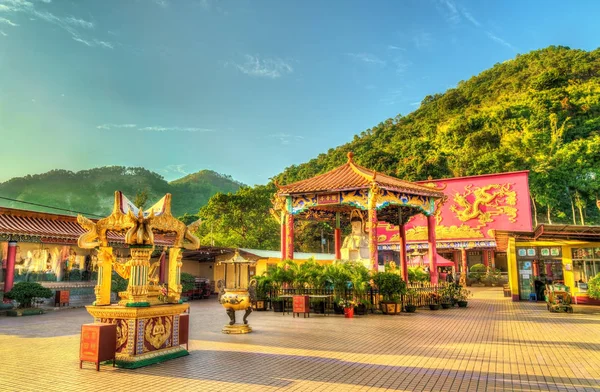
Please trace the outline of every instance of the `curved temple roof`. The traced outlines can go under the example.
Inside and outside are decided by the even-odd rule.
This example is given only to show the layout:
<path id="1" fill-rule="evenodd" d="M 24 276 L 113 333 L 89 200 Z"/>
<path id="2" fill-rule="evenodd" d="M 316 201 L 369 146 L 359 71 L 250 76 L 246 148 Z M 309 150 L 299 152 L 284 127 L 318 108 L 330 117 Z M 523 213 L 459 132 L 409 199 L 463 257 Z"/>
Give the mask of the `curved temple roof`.
<path id="1" fill-rule="evenodd" d="M 290 184 L 286 185 L 278 186 L 277 195 L 281 196 L 297 194 L 327 192 L 368 188 L 374 184 L 381 188 L 394 191 L 407 192 L 412 194 L 437 198 L 441 198 L 445 195 L 442 192 L 426 186 L 406 181 L 367 169 L 354 163 L 353 158 L 353 153 L 349 152 L 347 163 L 326 173 Z"/>

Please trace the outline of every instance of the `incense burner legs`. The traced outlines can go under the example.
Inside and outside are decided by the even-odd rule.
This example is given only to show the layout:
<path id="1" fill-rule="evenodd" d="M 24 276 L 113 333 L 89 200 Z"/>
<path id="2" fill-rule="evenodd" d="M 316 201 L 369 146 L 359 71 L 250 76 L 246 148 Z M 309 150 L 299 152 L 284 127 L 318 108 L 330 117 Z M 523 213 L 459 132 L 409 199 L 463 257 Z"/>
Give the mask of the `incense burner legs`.
<path id="1" fill-rule="evenodd" d="M 223 333 L 232 334 L 243 334 L 252 332 L 251 328 L 248 324 L 247 317 L 252 311 L 250 295 L 247 289 L 223 289 L 219 301 L 225 309 L 230 320 L 229 324 L 225 325 L 222 330 Z M 239 310 L 244 310 L 245 313 L 243 317 L 243 324 L 235 324 L 236 321 L 235 312 Z"/>

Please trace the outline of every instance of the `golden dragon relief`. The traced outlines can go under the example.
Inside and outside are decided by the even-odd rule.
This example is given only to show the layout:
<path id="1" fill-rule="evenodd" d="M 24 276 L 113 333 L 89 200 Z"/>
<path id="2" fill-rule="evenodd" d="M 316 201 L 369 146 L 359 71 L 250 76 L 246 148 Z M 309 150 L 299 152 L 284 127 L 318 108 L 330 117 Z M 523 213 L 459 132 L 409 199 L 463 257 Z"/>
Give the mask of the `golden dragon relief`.
<path id="1" fill-rule="evenodd" d="M 455 213 L 459 220 L 465 222 L 472 219 L 478 219 L 481 226 L 494 221 L 493 216 L 506 215 L 511 223 L 516 222 L 517 213 L 516 202 L 516 192 L 510 189 L 512 184 L 492 184 L 487 186 L 474 188 L 470 185 L 465 186 L 465 192 L 462 194 L 457 193 L 454 198 L 455 205 L 450 206 L 450 210 Z M 471 196 L 475 196 L 472 202 L 467 199 Z M 486 207 L 485 212 L 480 207 Z"/>

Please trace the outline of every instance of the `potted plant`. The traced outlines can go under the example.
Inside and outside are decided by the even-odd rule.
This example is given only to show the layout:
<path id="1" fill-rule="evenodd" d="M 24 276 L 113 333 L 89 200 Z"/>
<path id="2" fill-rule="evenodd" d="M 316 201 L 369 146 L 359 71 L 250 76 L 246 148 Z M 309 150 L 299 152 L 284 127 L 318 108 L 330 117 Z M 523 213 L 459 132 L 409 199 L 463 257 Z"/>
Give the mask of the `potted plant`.
<path id="1" fill-rule="evenodd" d="M 413 289 L 411 289 L 406 292 L 406 297 L 405 295 L 406 300 L 405 311 L 409 313 L 413 313 L 416 311 L 417 307 L 415 303 L 417 295 L 418 295 L 417 291 Z"/>
<path id="2" fill-rule="evenodd" d="M 345 297 L 349 282 L 350 281 L 349 270 L 345 263 L 337 262 L 325 266 L 324 270 L 324 274 L 328 283 L 333 287 L 334 297 L 334 312 L 337 314 L 343 314 L 343 308 L 339 306 L 339 302 Z"/>
<path id="3" fill-rule="evenodd" d="M 280 293 L 284 285 L 288 285 L 292 283 L 294 278 L 293 273 L 290 269 L 288 264 L 284 261 L 275 266 L 270 267 L 267 272 L 267 275 L 271 280 L 272 289 L 271 304 L 274 312 L 284 312 L 284 300 L 279 298 Z"/>
<path id="4" fill-rule="evenodd" d="M 428 303 L 430 310 L 439 310 L 440 306 L 441 297 L 438 292 L 433 292 L 428 294 Z"/>
<path id="5" fill-rule="evenodd" d="M 453 307 L 455 303 L 456 303 L 458 299 L 458 295 L 460 288 L 460 286 L 454 283 L 450 283 L 441 289 L 439 293 L 440 295 L 440 304 L 444 310 Z"/>
<path id="6" fill-rule="evenodd" d="M 362 264 L 356 263 L 348 264 L 349 277 L 352 284 L 354 294 L 357 304 L 355 308 L 355 313 L 358 315 L 366 315 L 369 308 L 370 308 L 371 304 L 367 297 L 367 290 L 369 286 L 370 274 L 368 269 Z"/>
<path id="7" fill-rule="evenodd" d="M 10 299 L 17 301 L 19 307 L 15 310 L 9 310 L 6 315 L 13 316 L 40 314 L 44 313 L 42 309 L 33 308 L 34 299 L 39 298 L 49 298 L 53 296 L 53 292 L 49 289 L 36 282 L 19 282 L 14 285 L 12 289 L 4 294 L 4 297 Z"/>
<path id="8" fill-rule="evenodd" d="M 255 310 L 262 311 L 267 310 L 268 299 L 268 295 L 272 288 L 272 281 L 270 277 L 265 275 L 261 276 L 256 276 L 257 285 L 256 286 L 256 302 L 254 306 Z"/>
<path id="9" fill-rule="evenodd" d="M 462 288 L 459 293 L 457 302 L 459 307 L 467 307 L 468 303 L 468 298 L 473 295 L 472 294 L 468 289 Z"/>
<path id="10" fill-rule="evenodd" d="M 378 272 L 373 275 L 373 281 L 379 290 L 379 293 L 383 298 L 380 304 L 381 309 L 384 314 L 396 314 L 400 313 L 402 309 L 401 302 L 401 295 L 406 294 L 406 285 L 399 274 L 392 272 Z"/>
<path id="11" fill-rule="evenodd" d="M 356 300 L 343 299 L 339 301 L 338 306 L 339 306 L 343 309 L 344 317 L 347 318 L 353 318 L 354 312 L 354 308 L 356 304 Z"/>
<path id="12" fill-rule="evenodd" d="M 327 277 L 325 274 L 325 267 L 312 259 L 310 259 L 302 265 L 305 271 L 307 283 L 313 290 L 314 294 L 318 295 L 322 294 L 323 298 L 311 298 L 311 305 L 314 313 L 320 314 L 324 314 L 326 310 L 326 304 L 327 304 L 325 295 L 323 291 L 327 282 Z"/>

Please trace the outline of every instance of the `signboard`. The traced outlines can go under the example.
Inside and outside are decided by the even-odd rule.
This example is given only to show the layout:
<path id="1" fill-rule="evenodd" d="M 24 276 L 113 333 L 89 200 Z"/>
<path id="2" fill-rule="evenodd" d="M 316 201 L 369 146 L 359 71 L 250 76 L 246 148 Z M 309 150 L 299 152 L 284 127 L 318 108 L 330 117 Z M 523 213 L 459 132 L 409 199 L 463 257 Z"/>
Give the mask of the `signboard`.
<path id="1" fill-rule="evenodd" d="M 98 330 L 94 329 L 89 329 L 83 328 L 82 331 L 80 351 L 80 359 L 85 360 L 95 361 L 98 355 Z"/>
<path id="2" fill-rule="evenodd" d="M 339 204 L 340 202 L 340 194 L 338 193 L 332 193 L 328 194 L 321 194 L 317 195 L 317 203 L 318 205 L 322 205 Z"/>

